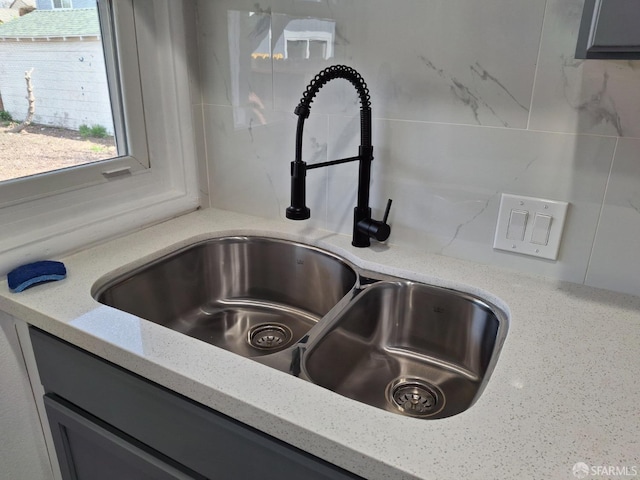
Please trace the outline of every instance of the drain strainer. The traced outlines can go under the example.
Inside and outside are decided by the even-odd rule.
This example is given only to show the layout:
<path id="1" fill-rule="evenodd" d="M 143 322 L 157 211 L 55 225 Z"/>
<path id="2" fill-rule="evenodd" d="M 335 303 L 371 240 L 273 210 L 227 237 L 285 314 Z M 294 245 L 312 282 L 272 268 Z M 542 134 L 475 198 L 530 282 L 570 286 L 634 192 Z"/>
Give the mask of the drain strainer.
<path id="1" fill-rule="evenodd" d="M 266 350 L 280 348 L 288 344 L 292 338 L 293 335 L 291 330 L 285 325 L 274 323 L 268 323 L 266 324 L 259 324 L 250 329 L 248 333 L 248 341 L 250 345 L 257 349 Z"/>
<path id="2" fill-rule="evenodd" d="M 441 411 L 444 406 L 445 400 L 442 391 L 438 388 L 420 379 L 406 378 L 400 378 L 391 382 L 387 388 L 387 397 L 391 404 L 403 414 L 418 417 L 424 417 L 433 415 Z"/>

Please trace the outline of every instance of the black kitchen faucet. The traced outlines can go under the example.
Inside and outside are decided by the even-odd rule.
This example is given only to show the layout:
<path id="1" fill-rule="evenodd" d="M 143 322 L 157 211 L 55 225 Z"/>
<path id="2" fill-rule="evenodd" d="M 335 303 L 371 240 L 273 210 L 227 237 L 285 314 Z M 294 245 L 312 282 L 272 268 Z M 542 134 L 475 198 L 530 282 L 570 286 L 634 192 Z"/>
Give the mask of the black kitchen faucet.
<path id="1" fill-rule="evenodd" d="M 293 220 L 302 220 L 310 218 L 310 210 L 306 205 L 306 171 L 317 168 L 355 161 L 359 161 L 359 170 L 357 204 L 354 210 L 353 237 L 352 245 L 356 247 L 369 247 L 371 236 L 379 241 L 384 241 L 389 237 L 391 229 L 387 222 L 392 199 L 388 200 L 383 220 L 379 221 L 371 218 L 371 210 L 369 203 L 371 164 L 373 157 L 370 96 L 366 83 L 360 74 L 352 68 L 344 65 L 336 65 L 327 68 L 318 73 L 307 87 L 299 104 L 294 111 L 298 118 L 296 141 L 295 159 L 291 164 L 291 204 L 286 210 L 286 217 Z M 342 78 L 350 82 L 356 89 L 360 99 L 361 142 L 357 156 L 331 161 L 307 165 L 302 159 L 302 139 L 305 120 L 309 117 L 311 103 L 318 92 L 326 83 L 337 78 Z"/>

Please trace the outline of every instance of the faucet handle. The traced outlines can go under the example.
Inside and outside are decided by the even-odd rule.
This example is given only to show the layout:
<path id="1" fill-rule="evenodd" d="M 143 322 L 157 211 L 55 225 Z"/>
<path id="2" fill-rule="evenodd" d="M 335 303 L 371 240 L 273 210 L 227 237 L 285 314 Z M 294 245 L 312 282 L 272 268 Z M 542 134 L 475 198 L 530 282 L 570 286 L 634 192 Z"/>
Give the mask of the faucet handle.
<path id="1" fill-rule="evenodd" d="M 356 230 L 366 235 L 367 245 L 358 244 L 354 244 L 354 246 L 367 246 L 369 245 L 367 236 L 382 242 L 387 240 L 391 232 L 391 228 L 387 222 L 392 202 L 390 198 L 387 203 L 383 219 L 382 221 L 375 220 L 369 217 L 360 220 L 356 225 Z M 370 216 L 370 208 L 369 211 Z"/>
<path id="2" fill-rule="evenodd" d="M 387 224 L 388 217 L 389 215 L 392 202 L 392 199 L 389 198 L 386 206 L 385 211 L 382 222 L 385 224 Z"/>

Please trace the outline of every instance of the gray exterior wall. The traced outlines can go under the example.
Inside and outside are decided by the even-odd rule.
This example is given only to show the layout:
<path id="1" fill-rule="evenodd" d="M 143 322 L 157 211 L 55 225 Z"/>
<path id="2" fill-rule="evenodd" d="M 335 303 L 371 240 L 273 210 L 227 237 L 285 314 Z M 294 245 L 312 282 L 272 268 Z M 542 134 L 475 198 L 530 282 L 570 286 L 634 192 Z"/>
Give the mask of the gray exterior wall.
<path id="1" fill-rule="evenodd" d="M 73 129 L 77 129 L 82 124 L 104 126 L 111 135 L 113 131 L 113 123 L 101 42 L 96 40 L 74 41 L 58 41 L 0 42 L 0 83 L 4 107 L 16 120 L 23 120 L 27 112 L 26 90 L 24 72 L 33 68 L 32 78 L 36 104 L 35 123 Z"/>

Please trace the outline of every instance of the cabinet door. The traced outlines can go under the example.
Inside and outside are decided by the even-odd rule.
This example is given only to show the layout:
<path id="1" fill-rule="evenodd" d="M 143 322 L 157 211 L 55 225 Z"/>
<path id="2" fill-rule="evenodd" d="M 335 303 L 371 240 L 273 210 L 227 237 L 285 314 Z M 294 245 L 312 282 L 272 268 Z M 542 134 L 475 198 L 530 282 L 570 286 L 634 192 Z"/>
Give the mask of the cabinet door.
<path id="1" fill-rule="evenodd" d="M 640 0 L 586 0 L 576 50 L 576 58 L 597 59 L 640 59 Z"/>
<path id="2" fill-rule="evenodd" d="M 159 455 L 118 431 L 83 412 L 64 400 L 48 394 L 43 397 L 63 478 L 65 480 L 173 480 L 202 479 L 203 477 L 187 474 L 178 465 L 170 465 L 167 459 L 161 459 Z"/>

